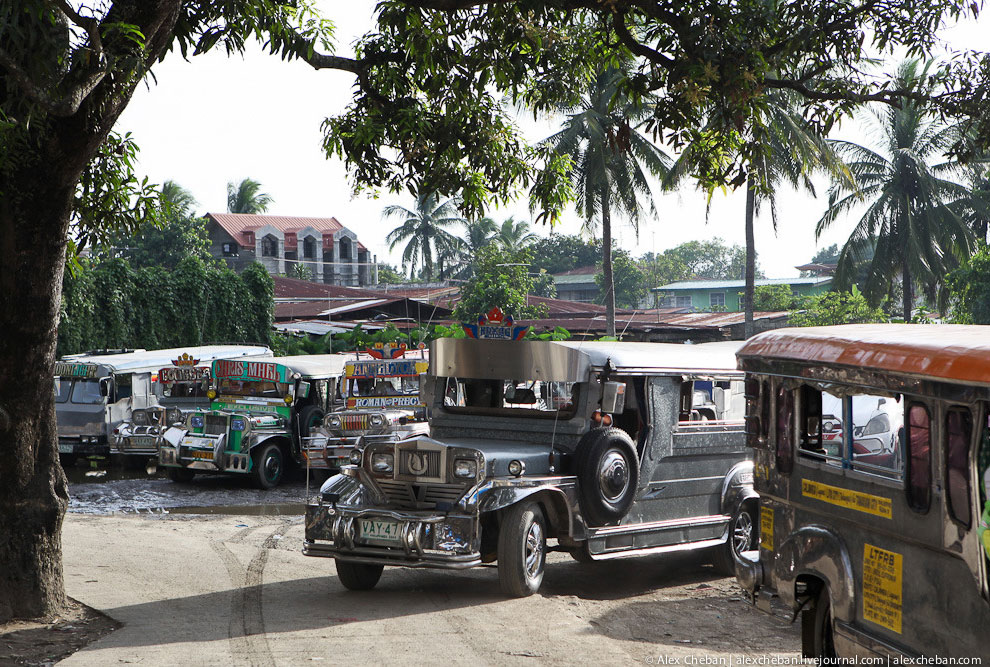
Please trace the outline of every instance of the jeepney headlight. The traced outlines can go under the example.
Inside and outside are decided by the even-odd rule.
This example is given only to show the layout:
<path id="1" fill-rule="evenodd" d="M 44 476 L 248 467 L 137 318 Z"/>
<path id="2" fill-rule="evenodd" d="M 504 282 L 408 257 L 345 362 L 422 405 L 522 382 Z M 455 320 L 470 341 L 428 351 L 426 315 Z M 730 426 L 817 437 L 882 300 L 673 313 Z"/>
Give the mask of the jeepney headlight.
<path id="1" fill-rule="evenodd" d="M 207 392 L 207 397 L 211 400 L 215 399 L 217 395 L 217 391 L 216 390 L 211 388 Z"/>
<path id="2" fill-rule="evenodd" d="M 356 465 L 360 465 L 362 460 L 362 451 L 358 449 L 352 449 L 349 453 L 348 458 L 350 463 Z"/>
<path id="3" fill-rule="evenodd" d="M 522 461 L 518 460 L 511 460 L 508 465 L 508 472 L 512 475 L 518 477 L 524 473 L 525 469 L 525 465 Z"/>
<path id="4" fill-rule="evenodd" d="M 394 466 L 394 455 L 391 453 L 376 453 L 372 455 L 371 468 L 373 472 L 381 474 L 387 474 L 392 473 Z"/>
<path id="5" fill-rule="evenodd" d="M 166 424 L 174 424 L 180 422 L 182 419 L 182 411 L 178 408 L 170 408 L 166 410 Z"/>
<path id="6" fill-rule="evenodd" d="M 200 415 L 194 415 L 190 417 L 189 423 L 191 427 L 195 429 L 199 429 L 204 427 L 204 418 Z"/>
<path id="7" fill-rule="evenodd" d="M 326 426 L 330 428 L 334 428 L 336 429 L 341 427 L 341 418 L 337 415 L 332 414 L 327 416 L 326 421 Z"/>
<path id="8" fill-rule="evenodd" d="M 863 435 L 876 435 L 890 431 L 890 422 L 888 417 L 885 413 L 874 417 L 869 421 L 865 428 Z"/>
<path id="9" fill-rule="evenodd" d="M 369 418 L 369 422 L 371 426 L 381 426 L 385 424 L 385 419 L 383 415 L 379 414 L 372 414 Z"/>
<path id="10" fill-rule="evenodd" d="M 233 431 L 241 431 L 245 430 L 245 420 L 242 418 L 235 418 L 230 420 L 230 429 Z"/>
<path id="11" fill-rule="evenodd" d="M 462 478 L 473 478 L 477 476 L 477 462 L 472 459 L 456 459 L 454 462 L 454 466 L 453 473 L 455 477 Z"/>
<path id="12" fill-rule="evenodd" d="M 132 421 L 134 425 L 145 426 L 150 425 L 149 415 L 144 410 L 139 410 L 132 412 Z"/>

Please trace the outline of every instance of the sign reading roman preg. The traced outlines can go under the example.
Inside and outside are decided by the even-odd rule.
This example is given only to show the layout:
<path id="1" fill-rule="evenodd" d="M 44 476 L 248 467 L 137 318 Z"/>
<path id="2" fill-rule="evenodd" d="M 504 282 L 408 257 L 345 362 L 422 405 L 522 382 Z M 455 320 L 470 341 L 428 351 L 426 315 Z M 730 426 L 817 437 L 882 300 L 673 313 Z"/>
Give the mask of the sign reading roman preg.
<path id="1" fill-rule="evenodd" d="M 287 382 L 287 370 L 278 364 L 262 362 L 217 360 L 214 364 L 214 373 L 216 378 L 234 379 L 256 381 Z"/>

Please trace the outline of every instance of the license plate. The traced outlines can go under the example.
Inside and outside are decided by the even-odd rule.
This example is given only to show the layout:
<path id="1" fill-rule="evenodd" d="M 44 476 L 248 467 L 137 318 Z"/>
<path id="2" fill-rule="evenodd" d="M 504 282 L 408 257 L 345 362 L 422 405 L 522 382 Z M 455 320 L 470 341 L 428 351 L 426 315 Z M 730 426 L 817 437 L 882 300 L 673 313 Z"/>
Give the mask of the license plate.
<path id="1" fill-rule="evenodd" d="M 192 451 L 191 454 L 192 458 L 212 461 L 214 458 L 214 453 L 209 451 Z"/>
<path id="2" fill-rule="evenodd" d="M 360 528 L 359 541 L 366 543 L 377 543 L 391 545 L 401 545 L 400 532 L 400 524 L 395 521 L 380 519 L 360 519 Z"/>
<path id="3" fill-rule="evenodd" d="M 59 443 L 58 448 L 59 453 L 73 453 L 74 448 L 72 444 L 65 444 Z"/>
<path id="4" fill-rule="evenodd" d="M 151 447 L 156 444 L 156 440 L 154 437 L 144 436 L 131 436 L 131 447 Z"/>

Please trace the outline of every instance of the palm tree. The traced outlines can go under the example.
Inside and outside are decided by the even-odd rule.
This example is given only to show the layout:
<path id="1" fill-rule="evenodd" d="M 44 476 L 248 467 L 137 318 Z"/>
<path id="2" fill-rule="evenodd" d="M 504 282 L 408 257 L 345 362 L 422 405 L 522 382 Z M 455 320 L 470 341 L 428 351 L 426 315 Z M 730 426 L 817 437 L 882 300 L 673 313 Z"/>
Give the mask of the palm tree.
<path id="1" fill-rule="evenodd" d="M 191 192 L 172 180 L 166 180 L 163 184 L 161 190 L 161 197 L 166 209 L 166 215 L 169 220 L 177 220 L 192 217 L 194 208 L 199 204 Z"/>
<path id="2" fill-rule="evenodd" d="M 820 169 L 827 171 L 838 181 L 852 183 L 848 170 L 826 139 L 820 135 L 803 119 L 794 95 L 786 91 L 773 91 L 766 94 L 758 113 L 742 137 L 741 152 L 745 157 L 748 167 L 745 174 L 746 195 L 744 220 L 746 251 L 744 301 L 744 336 L 748 338 L 754 334 L 754 307 L 756 268 L 756 256 L 754 223 L 763 202 L 769 205 L 774 231 L 778 225 L 775 190 L 784 181 L 796 189 L 803 188 L 814 197 L 816 193 L 811 177 L 813 172 Z M 670 188 L 689 175 L 703 146 L 690 144 L 682 153 L 664 181 L 665 187 Z M 724 124 L 723 119 L 711 119 L 708 130 L 716 130 Z M 738 131 L 734 126 L 730 131 Z"/>
<path id="3" fill-rule="evenodd" d="M 649 106 L 644 102 L 630 98 L 622 92 L 627 74 L 621 69 L 610 67 L 597 73 L 576 108 L 560 110 L 568 115 L 563 129 L 542 142 L 560 156 L 569 156 L 572 164 L 571 181 L 577 195 L 576 209 L 584 217 L 586 229 L 593 230 L 600 219 L 603 242 L 603 279 L 608 335 L 615 336 L 615 302 L 611 250 L 612 241 L 611 216 L 613 210 L 626 215 L 638 233 L 638 224 L 645 205 L 651 215 L 656 213 L 646 172 L 663 177 L 672 162 L 669 156 L 636 130 L 635 126 L 649 115 Z"/>
<path id="4" fill-rule="evenodd" d="M 958 127 L 940 121 L 918 102 L 905 101 L 901 108 L 887 107 L 871 112 L 870 117 L 878 136 L 877 151 L 845 140 L 834 142 L 858 181 L 858 190 L 843 183 L 834 184 L 830 190 L 829 207 L 817 224 L 818 235 L 839 216 L 864 201 L 867 207 L 841 252 L 835 277 L 839 287 L 849 283 L 855 264 L 872 251 L 864 293 L 871 305 L 876 305 L 888 293 L 899 275 L 902 283 L 904 320 L 909 321 L 912 315 L 914 283 L 918 283 L 933 292 L 956 258 L 969 253 L 972 231 L 949 203 L 967 196 L 966 187 L 946 178 L 959 171 L 959 163 L 951 161 L 931 164 L 931 160 L 943 155 L 958 138 Z M 918 60 L 906 60 L 899 68 L 893 85 L 925 93 L 932 88 L 927 74 L 931 63 L 922 65 Z"/>
<path id="5" fill-rule="evenodd" d="M 461 280 L 468 280 L 474 274 L 474 259 L 482 248 L 493 242 L 495 238 L 498 226 L 492 218 L 482 217 L 477 219 L 464 221 L 464 234 L 458 240 L 454 252 L 446 268 L 449 276 Z"/>
<path id="6" fill-rule="evenodd" d="M 530 232 L 530 224 L 525 221 L 516 221 L 510 216 L 497 228 L 497 232 L 495 236 L 495 240 L 502 244 L 506 249 L 513 252 L 517 252 L 530 245 L 537 240 L 538 236 Z"/>
<path id="7" fill-rule="evenodd" d="M 245 178 L 240 183 L 228 182 L 227 189 L 228 213 L 255 214 L 264 213 L 273 202 L 273 198 L 269 194 L 261 192 L 261 184 L 253 179 Z"/>
<path id="8" fill-rule="evenodd" d="M 386 236 L 390 249 L 394 249 L 399 243 L 406 242 L 402 256 L 403 264 L 410 267 L 410 278 L 414 277 L 416 264 L 422 260 L 422 275 L 427 281 L 435 278 L 434 257 L 439 253 L 442 257 L 457 246 L 457 239 L 446 229 L 451 226 L 465 223 L 465 219 L 458 212 L 459 197 L 453 197 L 441 202 L 438 194 L 434 192 L 417 198 L 415 209 L 411 210 L 397 205 L 387 206 L 383 211 L 383 219 L 398 218 L 403 220 L 401 225 L 393 230 Z"/>

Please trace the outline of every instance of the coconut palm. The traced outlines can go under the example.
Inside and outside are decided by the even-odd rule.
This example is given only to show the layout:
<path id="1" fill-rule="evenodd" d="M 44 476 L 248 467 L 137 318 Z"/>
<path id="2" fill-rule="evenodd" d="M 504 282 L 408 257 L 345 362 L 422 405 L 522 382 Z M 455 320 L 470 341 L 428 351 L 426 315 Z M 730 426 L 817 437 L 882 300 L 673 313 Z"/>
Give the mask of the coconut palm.
<path id="1" fill-rule="evenodd" d="M 567 115 L 563 129 L 542 142 L 558 155 L 569 156 L 572 166 L 571 181 L 577 196 L 576 209 L 585 221 L 586 230 L 593 231 L 600 221 L 603 244 L 602 264 L 608 334 L 615 336 L 615 302 L 611 250 L 612 242 L 611 217 L 613 212 L 624 214 L 638 232 L 638 223 L 645 209 L 651 214 L 656 214 L 647 173 L 663 177 L 671 163 L 670 157 L 635 129 L 638 123 L 649 116 L 650 108 L 645 102 L 623 95 L 623 84 L 627 75 L 622 69 L 610 67 L 600 71 L 589 83 L 589 87 L 577 107 L 559 110 Z"/>
<path id="2" fill-rule="evenodd" d="M 261 192 L 261 183 L 252 179 L 246 178 L 238 183 L 228 181 L 227 190 L 228 213 L 259 214 L 264 213 L 273 202 L 273 198 L 269 194 Z"/>
<path id="3" fill-rule="evenodd" d="M 434 258 L 438 255 L 447 257 L 459 242 L 448 230 L 450 226 L 465 224 L 465 220 L 458 212 L 459 197 L 454 197 L 441 201 L 437 193 L 418 196 L 414 210 L 395 205 L 388 206 L 383 210 L 382 219 L 401 219 L 402 223 L 385 237 L 391 250 L 401 243 L 406 243 L 402 255 L 403 265 L 409 267 L 411 279 L 415 274 L 416 264 L 422 262 L 422 277 L 428 281 L 436 277 Z"/>
<path id="4" fill-rule="evenodd" d="M 538 239 L 537 235 L 530 232 L 530 224 L 525 221 L 516 221 L 510 215 L 497 229 L 495 240 L 503 245 L 508 251 L 517 252 L 530 245 Z"/>
<path id="5" fill-rule="evenodd" d="M 755 219 L 764 203 L 769 206 L 773 227 L 776 232 L 778 224 L 776 204 L 776 192 L 779 185 L 785 182 L 795 189 L 804 188 L 814 197 L 817 193 L 810 176 L 817 170 L 827 171 L 838 182 L 853 183 L 849 171 L 831 145 L 803 119 L 794 95 L 786 91 L 770 91 L 761 101 L 759 110 L 741 136 L 741 156 L 747 165 L 745 176 L 746 195 L 744 221 L 746 248 L 744 302 L 744 336 L 748 338 L 754 334 L 753 308 L 756 276 Z M 665 187 L 671 188 L 689 175 L 703 146 L 690 143 L 678 158 L 664 182 Z M 708 130 L 718 130 L 724 123 L 722 118 L 714 118 L 708 124 Z M 734 126 L 730 131 L 739 131 Z"/>
<path id="6" fill-rule="evenodd" d="M 163 184 L 161 190 L 161 199 L 165 205 L 166 215 L 169 220 L 179 220 L 192 217 L 194 210 L 198 203 L 191 192 L 172 180 L 166 180 Z"/>
<path id="7" fill-rule="evenodd" d="M 890 106 L 870 111 L 869 118 L 877 136 L 876 150 L 846 141 L 833 142 L 857 179 L 858 190 L 844 183 L 834 184 L 830 190 L 829 207 L 817 224 L 818 235 L 837 218 L 865 201 L 866 209 L 840 253 L 835 280 L 840 287 L 849 284 L 855 263 L 873 252 L 863 293 L 874 306 L 891 291 L 892 283 L 900 277 L 903 296 L 903 315 L 906 322 L 911 318 L 915 282 L 932 292 L 958 257 L 968 255 L 973 233 L 949 203 L 967 197 L 967 188 L 949 178 L 960 170 L 955 161 L 931 162 L 942 157 L 958 138 L 958 127 L 942 122 L 918 102 L 905 101 L 900 109 Z M 932 88 L 927 74 L 930 65 L 907 59 L 899 68 L 893 85 L 925 93 Z"/>

